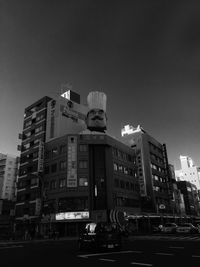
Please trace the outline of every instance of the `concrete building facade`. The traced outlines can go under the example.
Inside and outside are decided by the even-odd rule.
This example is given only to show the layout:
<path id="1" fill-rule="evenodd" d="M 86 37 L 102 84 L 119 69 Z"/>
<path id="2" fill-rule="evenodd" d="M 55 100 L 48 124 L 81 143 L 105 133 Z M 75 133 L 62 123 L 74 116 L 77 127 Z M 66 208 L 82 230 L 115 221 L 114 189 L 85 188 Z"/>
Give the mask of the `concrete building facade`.
<path id="1" fill-rule="evenodd" d="M 138 167 L 138 172 L 140 188 L 140 192 L 142 200 L 142 209 L 143 211 L 159 213 L 172 213 L 171 207 L 172 191 L 171 181 L 169 173 L 168 161 L 167 152 L 165 144 L 161 144 L 146 132 L 145 132 L 143 128 L 139 126 L 136 129 L 129 125 L 126 125 L 122 130 L 122 140 L 131 147 L 135 149 L 136 153 L 136 163 Z"/>
<path id="2" fill-rule="evenodd" d="M 107 135 L 103 133 L 99 134 L 90 133 L 92 134 L 80 134 L 76 135 L 72 134 L 61 137 L 46 143 L 45 152 L 44 195 L 44 217 L 43 222 L 46 230 L 54 224 L 62 235 L 68 235 L 80 230 L 81 225 L 87 221 L 105 221 L 110 220 L 123 224 L 124 216 L 124 211 L 133 214 L 140 213 L 140 199 L 139 188 L 136 165 L 135 151 L 131 148 Z M 49 218 L 51 222 L 49 225 Z"/>

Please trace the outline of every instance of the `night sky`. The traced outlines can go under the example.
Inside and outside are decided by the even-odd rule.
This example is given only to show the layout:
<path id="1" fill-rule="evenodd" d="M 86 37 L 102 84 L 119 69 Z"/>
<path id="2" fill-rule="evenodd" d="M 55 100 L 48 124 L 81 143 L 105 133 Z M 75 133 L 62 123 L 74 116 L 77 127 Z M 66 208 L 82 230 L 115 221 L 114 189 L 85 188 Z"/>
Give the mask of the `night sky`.
<path id="1" fill-rule="evenodd" d="M 18 133 L 22 132 L 24 108 L 46 95 L 53 97 L 59 92 L 62 83 L 71 82 L 73 86 L 72 90 L 80 94 L 82 103 L 86 103 L 86 97 L 90 91 L 103 91 L 107 96 L 108 129 L 110 134 L 119 138 L 121 127 L 128 123 L 135 127 L 139 124 L 151 135 L 161 143 L 166 143 L 168 152 L 169 162 L 179 169 L 179 155 L 188 155 L 192 157 L 196 165 L 200 165 L 200 23 L 200 1 L 154 1 L 148 0 L 144 1 L 92 0 L 39 1 L 35 0 L 0 0 L 0 148 L 0 152 L 18 155 L 17 146 L 20 142 L 18 138 Z"/>

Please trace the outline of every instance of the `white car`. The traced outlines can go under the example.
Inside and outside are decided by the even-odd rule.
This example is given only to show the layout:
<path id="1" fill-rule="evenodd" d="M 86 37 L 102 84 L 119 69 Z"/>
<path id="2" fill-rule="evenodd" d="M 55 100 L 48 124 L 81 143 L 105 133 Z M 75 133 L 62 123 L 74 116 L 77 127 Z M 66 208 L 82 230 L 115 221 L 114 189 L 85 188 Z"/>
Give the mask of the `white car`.
<path id="1" fill-rule="evenodd" d="M 161 232 L 166 233 L 175 233 L 178 226 L 174 223 L 168 223 L 164 224 L 161 230 Z"/>
<path id="2" fill-rule="evenodd" d="M 176 230 L 177 233 L 197 233 L 199 232 L 197 227 L 196 227 L 191 223 L 183 223 L 179 225 L 178 226 Z"/>

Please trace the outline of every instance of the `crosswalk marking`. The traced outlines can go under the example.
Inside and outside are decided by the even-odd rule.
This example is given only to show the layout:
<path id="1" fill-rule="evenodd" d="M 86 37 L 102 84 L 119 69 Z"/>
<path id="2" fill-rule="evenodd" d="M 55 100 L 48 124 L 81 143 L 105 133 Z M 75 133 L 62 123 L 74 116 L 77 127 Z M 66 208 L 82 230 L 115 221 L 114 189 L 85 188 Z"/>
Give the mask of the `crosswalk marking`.
<path id="1" fill-rule="evenodd" d="M 99 260 L 103 261 L 114 262 L 117 260 L 110 259 L 100 258 Z"/>
<path id="2" fill-rule="evenodd" d="M 154 266 L 151 264 L 147 263 L 135 262 L 131 262 L 131 264 L 136 265 L 150 266 Z"/>
<path id="3" fill-rule="evenodd" d="M 165 253 L 160 252 L 156 253 L 153 253 L 157 255 L 169 256 L 173 256 L 175 254 L 169 253 Z"/>

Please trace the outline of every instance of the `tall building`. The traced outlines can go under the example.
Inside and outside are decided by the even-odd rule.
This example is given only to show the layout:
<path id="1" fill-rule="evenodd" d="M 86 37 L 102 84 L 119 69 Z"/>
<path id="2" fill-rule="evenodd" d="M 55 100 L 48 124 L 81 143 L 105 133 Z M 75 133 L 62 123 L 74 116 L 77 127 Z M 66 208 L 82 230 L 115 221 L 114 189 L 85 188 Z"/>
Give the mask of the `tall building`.
<path id="1" fill-rule="evenodd" d="M 16 181 L 17 177 L 18 165 L 18 157 L 10 155 L 8 155 L 0 153 L 0 199 L 15 200 Z"/>
<path id="2" fill-rule="evenodd" d="M 28 227 L 30 231 L 35 231 L 38 227 L 40 223 L 41 215 L 42 181 L 43 172 L 44 150 L 44 145 L 46 141 L 49 141 L 69 133 L 76 133 L 86 129 L 85 118 L 87 111 L 87 106 L 81 105 L 80 102 L 80 96 L 76 93 L 70 90 L 69 90 L 54 99 L 47 96 L 42 98 L 26 108 L 25 107 L 23 130 L 19 136 L 22 140 L 19 149 L 21 150 L 19 172 L 17 184 L 17 198 L 15 208 L 16 231 L 24 231 L 24 229 Z"/>
<path id="3" fill-rule="evenodd" d="M 43 170 L 43 163 L 44 143 L 46 138 L 47 104 L 52 98 L 46 97 L 42 98 L 26 108 L 25 107 L 23 129 L 23 132 L 18 136 L 22 139 L 20 149 L 21 150 L 19 172 L 17 184 L 17 198 L 15 208 L 15 212 L 16 230 L 18 231 L 22 230 L 23 225 L 26 220 L 27 225 L 33 222 L 34 227 L 38 224 L 40 219 L 41 199 L 41 174 Z"/>
<path id="4" fill-rule="evenodd" d="M 165 144 L 161 144 L 147 133 L 139 124 L 137 128 L 127 125 L 121 131 L 122 136 L 122 140 L 127 144 L 136 150 L 136 163 L 138 168 L 138 172 L 140 188 L 140 193 L 142 200 L 142 211 L 167 213 L 171 212 L 172 187 L 170 179 L 167 153 Z"/>
<path id="5" fill-rule="evenodd" d="M 62 235 L 76 234 L 86 222 L 93 221 L 105 221 L 109 220 L 119 223 L 123 223 L 125 211 L 131 214 L 140 214 L 140 202 L 139 187 L 136 169 L 136 164 L 135 151 L 128 146 L 109 136 L 104 133 L 91 133 L 89 134 L 70 134 L 57 138 L 46 143 L 45 148 L 45 166 L 43 196 L 43 232 L 48 231 L 50 227 L 56 227 Z"/>
<path id="6" fill-rule="evenodd" d="M 194 165 L 193 161 L 190 157 L 186 156 L 180 156 L 181 169 L 175 171 L 176 179 L 178 181 L 188 181 L 196 186 L 197 190 L 200 190 L 200 180 L 199 169 L 198 167 Z"/>

